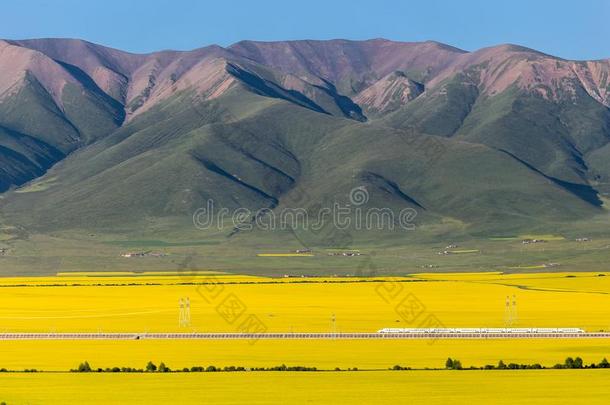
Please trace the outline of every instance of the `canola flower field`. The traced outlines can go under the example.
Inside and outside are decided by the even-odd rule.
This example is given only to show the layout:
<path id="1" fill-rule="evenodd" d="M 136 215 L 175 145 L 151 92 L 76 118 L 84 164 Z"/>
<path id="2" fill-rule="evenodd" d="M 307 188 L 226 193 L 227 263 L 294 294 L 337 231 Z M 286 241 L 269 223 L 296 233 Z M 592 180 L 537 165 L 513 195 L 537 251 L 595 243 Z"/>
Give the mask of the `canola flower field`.
<path id="1" fill-rule="evenodd" d="M 0 368 L 11 370 L 21 370 L 32 368 L 45 371 L 66 371 L 76 368 L 81 362 L 88 361 L 92 368 L 123 367 L 143 368 L 148 361 L 163 362 L 172 369 L 196 366 L 212 366 L 272 367 L 280 365 L 315 367 L 322 370 L 357 368 L 361 370 L 385 370 L 395 365 L 416 368 L 443 368 L 448 357 L 459 359 L 464 367 L 481 367 L 487 364 L 497 364 L 500 359 L 507 363 L 530 364 L 539 363 L 547 367 L 563 362 L 566 358 L 580 356 L 586 364 L 597 363 L 605 357 L 610 359 L 610 346 L 607 341 L 596 339 L 553 339 L 467 340 L 265 340 L 253 341 L 246 340 L 146 340 L 98 341 L 87 340 L 65 341 L 0 341 Z"/>
<path id="2" fill-rule="evenodd" d="M 431 404 L 452 401 L 490 400 L 498 388 L 506 397 L 493 397 L 495 404 L 526 400 L 530 403 L 554 403 L 554 399 L 570 397 L 571 403 L 587 403 L 608 395 L 608 370 L 439 371 L 435 370 L 386 371 L 395 364 L 416 369 L 443 368 L 448 357 L 460 360 L 464 367 L 496 364 L 500 360 L 523 364 L 539 363 L 548 368 L 570 356 L 581 356 L 587 365 L 610 357 L 610 344 L 599 339 L 379 340 L 230 340 L 24 341 L 0 341 L 0 368 L 11 370 L 37 369 L 43 373 L 0 373 L 0 403 L 117 403 L 114 392 L 130 393 L 122 402 L 135 403 L 195 402 L 222 400 L 229 403 L 316 402 L 332 395 L 336 403 L 388 401 L 388 391 L 399 401 L 425 397 Z M 236 332 L 245 316 L 255 316 L 268 332 L 370 332 L 385 327 L 419 327 L 432 318 L 446 327 L 504 327 L 507 297 L 516 303 L 514 327 L 578 327 L 589 331 L 610 330 L 610 273 L 554 273 L 506 274 L 500 273 L 420 274 L 404 277 L 382 277 L 270 278 L 211 272 L 180 273 L 63 273 L 55 277 L 0 278 L 0 332 Z M 137 374 L 121 373 L 65 373 L 87 360 L 93 368 L 120 367 L 142 368 L 148 361 L 163 362 L 174 370 L 194 366 L 213 366 L 273 367 L 281 364 L 319 368 L 320 372 L 269 372 Z M 190 305 L 190 325 L 179 326 L 179 302 L 188 296 Z M 238 303 L 239 315 L 226 311 L 227 303 Z M 359 368 L 358 372 L 332 371 L 336 369 Z M 228 391 L 236 393 L 231 399 L 225 396 Z"/>
<path id="3" fill-rule="evenodd" d="M 0 391 L 0 400 L 10 404 L 101 404 L 120 403 L 139 404 L 198 403 L 257 404 L 280 403 L 324 403 L 345 404 L 362 403 L 371 404 L 408 403 L 445 404 L 449 403 L 540 404 L 560 403 L 581 404 L 601 403 L 610 396 L 609 373 L 602 370 L 521 370 L 517 371 L 393 371 L 367 372 L 293 372 L 271 373 L 267 372 L 166 374 L 79 374 L 57 373 L 33 374 L 0 374 L 0 387 L 8 387 Z"/>
<path id="4" fill-rule="evenodd" d="M 195 273 L 156 275 L 63 275 L 55 277 L 0 279 L 0 332 L 234 332 L 239 321 L 225 315 L 228 304 L 238 304 L 244 314 L 256 316 L 268 332 L 372 332 L 385 327 L 417 327 L 432 318 L 446 327 L 505 327 L 506 299 L 516 302 L 515 327 L 578 327 L 590 331 L 610 330 L 610 273 L 551 273 L 517 274 L 485 273 L 425 274 L 396 278 L 272 278 L 216 273 Z M 190 326 L 179 326 L 179 301 L 187 296 L 190 302 Z M 405 300 L 414 305 L 405 314 L 404 307 Z"/>

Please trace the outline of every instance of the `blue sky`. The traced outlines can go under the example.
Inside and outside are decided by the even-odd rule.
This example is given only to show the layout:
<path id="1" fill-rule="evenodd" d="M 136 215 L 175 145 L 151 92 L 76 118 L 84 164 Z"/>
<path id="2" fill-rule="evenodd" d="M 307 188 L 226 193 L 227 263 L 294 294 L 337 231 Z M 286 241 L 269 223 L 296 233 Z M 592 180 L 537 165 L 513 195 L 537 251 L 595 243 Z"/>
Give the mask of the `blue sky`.
<path id="1" fill-rule="evenodd" d="M 224 46 L 245 39 L 265 40 L 346 38 L 351 39 L 384 38 L 406 41 L 435 40 L 470 50 L 501 43 L 517 43 L 565 58 L 576 59 L 610 58 L 610 0 L 524 0 L 488 1 L 468 0 L 378 1 L 308 0 L 301 1 L 253 0 L 196 1 L 182 0 L 152 0 L 144 1 L 114 0 L 94 1 L 62 0 L 24 0 L 3 2 L 1 10 L 0 38 L 68 37 L 80 38 L 129 51 L 142 52 L 164 49 L 191 49 L 214 43 Z"/>

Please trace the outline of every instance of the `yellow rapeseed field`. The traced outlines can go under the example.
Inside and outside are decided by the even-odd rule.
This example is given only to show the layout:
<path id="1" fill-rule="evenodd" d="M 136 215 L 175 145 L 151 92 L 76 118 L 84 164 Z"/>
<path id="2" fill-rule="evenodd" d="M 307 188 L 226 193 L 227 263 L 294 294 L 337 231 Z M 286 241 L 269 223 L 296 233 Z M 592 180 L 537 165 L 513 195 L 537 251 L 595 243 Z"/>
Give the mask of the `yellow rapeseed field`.
<path id="1" fill-rule="evenodd" d="M 155 403 L 296 403 L 315 402 L 352 403 L 404 403 L 424 399 L 428 404 L 485 402 L 546 404 L 568 399 L 570 403 L 596 403 L 610 395 L 608 370 L 428 371 L 386 371 L 395 364 L 416 368 L 442 368 L 448 356 L 460 360 L 465 367 L 498 363 L 540 363 L 548 367 L 569 357 L 581 356 L 587 364 L 610 358 L 610 345 L 602 339 L 494 339 L 488 340 L 249 340 L 0 341 L 0 368 L 20 370 L 33 368 L 53 373 L 0 373 L 0 400 L 8 404 Z M 421 274 L 399 278 L 268 278 L 209 272 L 169 273 L 77 273 L 41 278 L 0 278 L 0 332 L 70 332 L 237 331 L 245 316 L 256 316 L 267 331 L 372 331 L 385 327 L 419 327 L 432 318 L 447 327 L 504 327 L 506 297 L 517 302 L 517 327 L 580 327 L 590 330 L 609 330 L 610 274 L 576 273 L 501 274 L 497 273 Z M 94 368 L 119 367 L 143 368 L 148 361 L 164 362 L 173 369 L 195 366 L 218 366 L 269 367 L 281 364 L 307 366 L 330 371 L 308 372 L 171 373 L 167 374 L 59 373 L 76 367 L 85 360 Z M 192 323 L 187 327 L 178 326 L 179 300 L 189 297 Z M 224 309 L 227 302 L 239 302 L 239 316 L 229 316 Z M 403 312 L 404 301 L 417 303 L 415 312 Z M 367 370 L 354 372 L 333 372 L 334 368 Z"/>
<path id="2" fill-rule="evenodd" d="M 459 274 L 423 274 L 400 278 L 286 278 L 276 279 L 226 274 L 155 275 L 151 274 L 98 276 L 92 275 L 63 275 L 59 277 L 0 279 L 0 332 L 115 332 L 194 331 L 235 332 L 246 316 L 256 316 L 267 331 L 299 332 L 316 331 L 375 331 L 384 327 L 418 327 L 431 316 L 447 327 L 504 327 L 506 296 L 515 297 L 518 309 L 517 327 L 581 327 L 592 331 L 610 328 L 607 310 L 610 306 L 610 277 L 592 273 L 547 273 L 531 274 L 463 273 Z M 326 369 L 357 367 L 364 369 L 383 369 L 398 364 L 414 367 L 442 367 L 447 356 L 459 358 L 464 365 L 480 366 L 498 361 L 552 365 L 570 356 L 581 356 L 588 362 L 597 362 L 610 355 L 608 343 L 602 340 L 563 340 L 546 339 L 542 340 L 436 341 L 350 341 L 336 340 L 314 341 L 191 341 L 0 341 L 0 367 L 16 370 L 31 368 L 60 371 L 70 369 L 87 360 L 95 367 L 127 366 L 142 367 L 148 360 L 163 361 L 173 367 L 200 365 L 265 367 L 286 364 L 312 366 Z M 191 326 L 179 327 L 178 320 L 180 298 L 190 297 Z M 241 304 L 240 317 L 229 317 L 223 309 L 227 300 L 236 300 Z M 402 302 L 407 297 L 420 303 L 415 315 L 400 311 Z"/>
<path id="3" fill-rule="evenodd" d="M 443 368 L 448 357 L 459 359 L 465 367 L 497 364 L 499 360 L 523 364 L 538 363 L 550 367 L 557 363 L 563 363 L 566 357 L 582 357 L 586 364 L 597 363 L 604 357 L 610 359 L 610 345 L 605 341 L 598 339 L 563 340 L 559 339 L 466 340 L 313 340 L 260 340 L 253 342 L 246 340 L 180 340 L 74 341 L 0 341 L 0 366 L 12 370 L 22 370 L 30 368 L 47 371 L 65 371 L 75 368 L 83 361 L 88 361 L 93 368 L 120 367 L 130 367 L 143 368 L 149 360 L 157 363 L 164 362 L 170 367 L 178 369 L 194 366 L 216 366 L 271 367 L 283 364 L 307 366 L 332 371 L 337 367 L 344 369 L 356 367 L 362 370 L 386 369 L 397 364 L 414 368 Z"/>
<path id="4" fill-rule="evenodd" d="M 283 403 L 287 404 L 318 403 L 348 404 L 361 403 L 371 404 L 406 403 L 447 404 L 485 403 L 502 404 L 554 404 L 558 403 L 585 404 L 605 403 L 610 395 L 609 372 L 605 370 L 521 370 L 517 371 L 392 371 L 370 372 L 294 372 L 278 373 L 268 372 L 164 374 L 25 374 L 21 373 L 0 375 L 0 400 L 12 404 L 103 404 L 118 403 L 141 404 L 194 404 L 199 403 L 254 404 Z"/>
<path id="5" fill-rule="evenodd" d="M 235 331 L 239 320 L 229 319 L 222 314 L 223 305 L 230 299 L 239 302 L 244 314 L 258 316 L 268 331 L 293 332 L 317 331 L 322 332 L 331 330 L 334 316 L 338 332 L 370 332 L 385 327 L 418 327 L 431 316 L 447 327 L 504 327 L 506 297 L 516 298 L 518 320 L 514 327 L 580 327 L 590 331 L 610 330 L 608 311 L 610 307 L 610 276 L 587 273 L 551 273 L 529 274 L 470 273 L 466 274 L 425 274 L 402 278 L 377 278 L 371 280 L 352 278 L 285 278 L 275 279 L 227 274 L 108 276 L 69 276 L 37 278 L 0 278 L 0 331 L 80 332 Z M 189 296 L 191 308 L 191 325 L 187 328 L 178 327 L 179 299 Z M 406 316 L 400 311 L 402 302 L 407 296 L 419 304 L 419 312 Z"/>

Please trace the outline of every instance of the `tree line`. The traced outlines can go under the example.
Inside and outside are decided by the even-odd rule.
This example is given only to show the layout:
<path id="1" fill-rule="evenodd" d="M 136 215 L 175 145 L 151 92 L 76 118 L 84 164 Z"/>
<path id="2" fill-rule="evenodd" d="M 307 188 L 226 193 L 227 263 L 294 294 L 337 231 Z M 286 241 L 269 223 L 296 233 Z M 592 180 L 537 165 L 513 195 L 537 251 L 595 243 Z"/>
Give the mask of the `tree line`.
<path id="1" fill-rule="evenodd" d="M 70 369 L 71 372 L 152 372 L 166 373 L 167 372 L 229 372 L 252 371 L 318 371 L 317 367 L 295 366 L 287 366 L 283 364 L 279 366 L 269 367 L 257 367 L 247 368 L 239 366 L 228 366 L 224 367 L 208 366 L 207 367 L 199 366 L 185 367 L 180 369 L 172 370 L 162 361 L 158 366 L 150 360 L 144 368 L 122 367 L 92 368 L 86 360 L 75 369 Z"/>
<path id="2" fill-rule="evenodd" d="M 324 371 L 319 370 L 315 367 L 299 366 L 288 366 L 284 364 L 279 366 L 267 367 L 254 367 L 232 366 L 219 367 L 211 365 L 206 367 L 198 366 L 186 367 L 174 370 L 170 369 L 163 361 L 157 365 L 150 360 L 144 368 L 126 367 L 119 367 L 93 368 L 86 360 L 76 368 L 69 371 L 72 372 L 132 372 L 136 373 L 153 372 L 163 373 L 170 372 L 234 372 L 257 371 Z M 544 366 L 539 363 L 527 364 L 510 363 L 506 364 L 502 359 L 496 365 L 488 364 L 481 367 L 469 366 L 471 367 L 463 367 L 460 360 L 452 358 L 447 358 L 444 369 L 455 370 L 509 370 L 532 369 L 548 369 L 549 367 Z M 598 363 L 585 364 L 581 357 L 567 357 L 563 363 L 558 363 L 549 368 L 556 369 L 606 369 L 610 368 L 610 363 L 605 357 Z M 404 370 L 417 370 L 409 367 L 396 364 L 388 369 L 397 371 Z M 343 369 L 336 367 L 333 371 L 358 371 L 358 367 Z M 22 372 L 36 372 L 39 370 L 33 369 L 26 369 Z M 0 368 L 0 372 L 12 372 L 4 368 Z M 434 369 L 425 368 L 428 370 L 436 370 Z"/>
<path id="3" fill-rule="evenodd" d="M 567 357 L 564 362 L 555 364 L 552 368 L 555 369 L 576 369 L 593 368 L 591 369 L 600 368 L 610 368 L 610 363 L 605 357 L 598 363 L 584 364 L 582 358 L 578 357 L 575 358 Z M 482 367 L 476 367 L 472 366 L 466 369 L 502 370 L 531 369 L 547 369 L 539 363 L 529 364 L 506 363 L 501 360 L 495 365 L 489 364 Z M 445 369 L 460 370 L 465 369 L 462 365 L 460 361 L 456 359 L 448 358 L 445 363 Z"/>

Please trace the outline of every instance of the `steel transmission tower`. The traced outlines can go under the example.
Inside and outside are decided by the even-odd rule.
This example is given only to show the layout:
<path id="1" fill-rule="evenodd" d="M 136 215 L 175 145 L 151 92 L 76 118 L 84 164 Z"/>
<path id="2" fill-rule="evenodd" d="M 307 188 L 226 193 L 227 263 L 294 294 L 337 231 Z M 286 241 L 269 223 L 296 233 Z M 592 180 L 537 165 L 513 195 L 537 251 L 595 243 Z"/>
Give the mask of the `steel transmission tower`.
<path id="1" fill-rule="evenodd" d="M 190 299 L 187 297 L 179 299 L 179 327 L 186 327 L 190 326 L 191 322 L 190 305 Z"/>
<path id="2" fill-rule="evenodd" d="M 513 327 L 517 323 L 518 319 L 517 306 L 516 295 L 512 295 L 512 301 L 510 296 L 506 296 L 505 307 L 505 328 Z"/>

